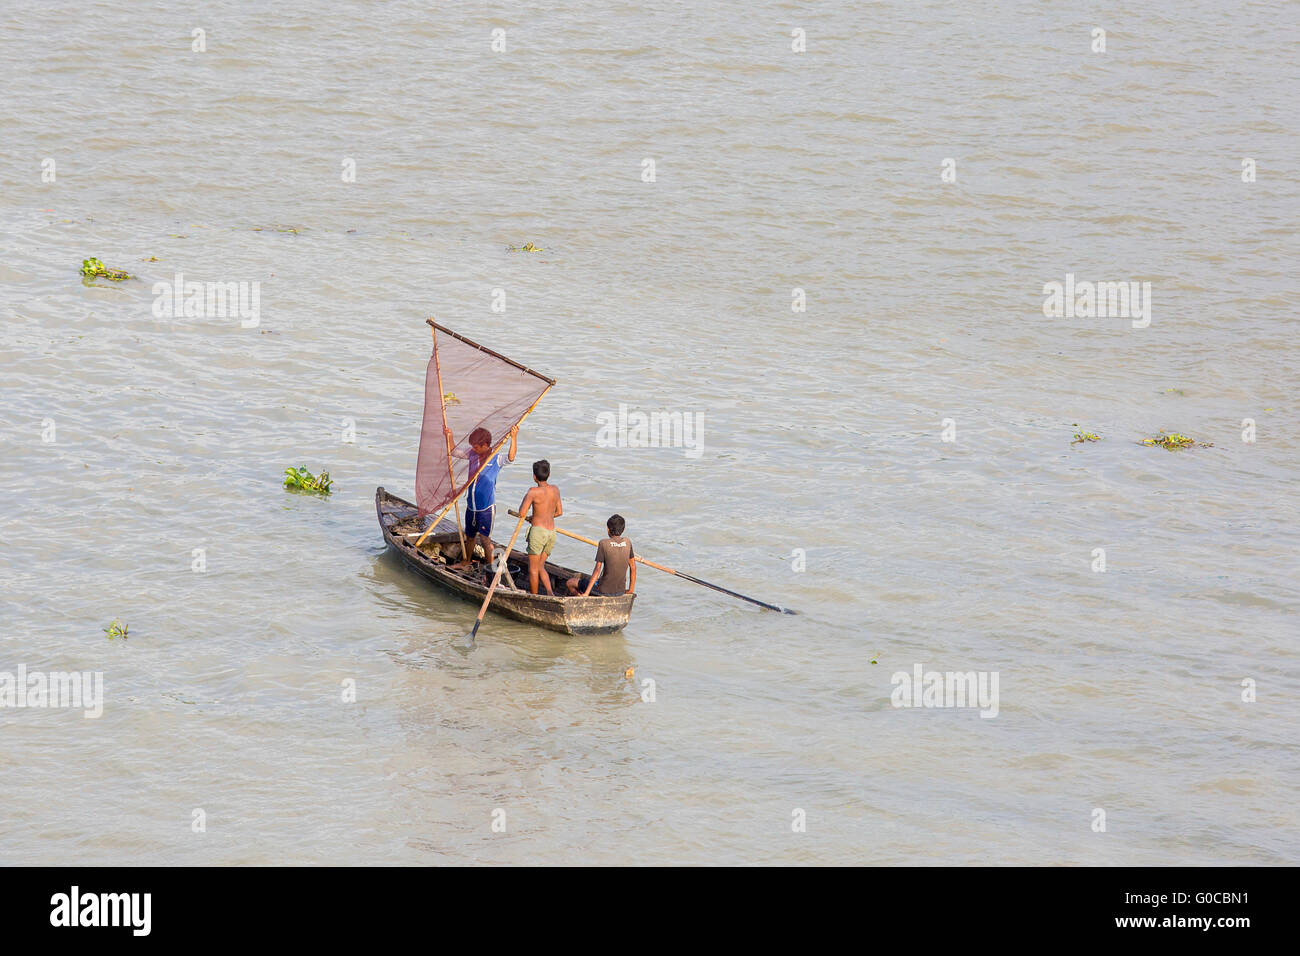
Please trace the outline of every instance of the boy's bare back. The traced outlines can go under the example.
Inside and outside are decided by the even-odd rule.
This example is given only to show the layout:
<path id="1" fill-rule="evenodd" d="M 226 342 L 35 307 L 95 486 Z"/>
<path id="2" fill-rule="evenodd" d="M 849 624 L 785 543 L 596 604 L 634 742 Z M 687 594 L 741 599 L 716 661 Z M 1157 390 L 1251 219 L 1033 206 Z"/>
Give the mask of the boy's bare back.
<path id="1" fill-rule="evenodd" d="M 526 495 L 524 513 L 527 514 L 527 507 L 531 504 L 532 511 L 530 521 L 533 527 L 548 529 L 554 529 L 554 519 L 562 513 L 562 507 L 559 489 L 553 485 L 545 484 L 530 489 Z"/>

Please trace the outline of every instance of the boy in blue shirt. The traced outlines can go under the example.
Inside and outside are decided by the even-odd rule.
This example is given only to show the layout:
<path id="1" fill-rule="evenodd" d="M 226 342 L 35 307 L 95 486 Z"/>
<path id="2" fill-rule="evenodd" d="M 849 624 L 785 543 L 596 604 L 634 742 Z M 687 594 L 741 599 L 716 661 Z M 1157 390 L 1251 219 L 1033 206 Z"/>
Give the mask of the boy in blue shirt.
<path id="1" fill-rule="evenodd" d="M 466 493 L 467 510 L 465 520 L 466 553 L 460 563 L 451 567 L 457 570 L 469 569 L 475 543 L 482 543 L 489 568 L 493 565 L 494 547 L 490 538 L 495 508 L 495 489 L 501 467 L 515 459 L 517 452 L 517 425 L 509 432 L 509 450 L 507 455 L 498 454 L 478 471 L 480 465 L 487 457 L 492 447 L 491 434 L 481 426 L 469 434 L 470 452 L 454 451 L 454 436 L 450 428 L 445 429 L 449 447 L 455 456 L 468 459 L 470 475 L 478 474 Z"/>

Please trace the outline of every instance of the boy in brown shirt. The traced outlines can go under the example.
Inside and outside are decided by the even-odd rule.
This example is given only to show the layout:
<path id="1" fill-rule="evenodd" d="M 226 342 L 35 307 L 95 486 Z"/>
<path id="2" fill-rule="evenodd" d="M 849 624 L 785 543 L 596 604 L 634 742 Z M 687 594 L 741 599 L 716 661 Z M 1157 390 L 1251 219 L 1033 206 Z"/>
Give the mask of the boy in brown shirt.
<path id="1" fill-rule="evenodd" d="M 625 519 L 616 513 L 607 520 L 609 537 L 600 541 L 597 548 L 596 563 L 591 575 L 574 576 L 567 583 L 568 592 L 574 596 L 590 596 L 594 589 L 596 596 L 619 596 L 625 594 L 635 594 L 636 570 L 635 555 L 631 541 L 624 537 Z"/>

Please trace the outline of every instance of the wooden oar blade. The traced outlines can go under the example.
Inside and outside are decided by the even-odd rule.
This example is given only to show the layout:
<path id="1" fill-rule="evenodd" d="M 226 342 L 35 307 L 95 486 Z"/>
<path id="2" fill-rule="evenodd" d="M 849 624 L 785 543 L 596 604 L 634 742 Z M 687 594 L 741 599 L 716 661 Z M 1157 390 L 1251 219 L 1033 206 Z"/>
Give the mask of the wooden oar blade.
<path id="1" fill-rule="evenodd" d="M 791 609 L 759 600 L 679 571 L 673 571 L 674 575 L 717 591 L 754 604 L 767 609 L 793 615 L 798 613 Z"/>

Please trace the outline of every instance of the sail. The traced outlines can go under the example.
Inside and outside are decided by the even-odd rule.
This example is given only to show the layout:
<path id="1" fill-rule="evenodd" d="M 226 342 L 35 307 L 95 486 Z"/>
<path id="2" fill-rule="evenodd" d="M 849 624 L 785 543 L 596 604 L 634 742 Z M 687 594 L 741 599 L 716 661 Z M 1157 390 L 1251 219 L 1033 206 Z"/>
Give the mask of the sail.
<path id="1" fill-rule="evenodd" d="M 429 321 L 434 330 L 434 349 L 426 373 L 424 410 L 415 486 L 420 518 L 441 511 L 476 475 L 469 474 L 470 434 L 480 427 L 490 434 L 489 446 L 501 453 L 508 452 L 508 431 L 517 424 L 555 382 Z M 444 410 L 446 423 L 453 431 L 455 442 L 449 470 L 447 445 L 443 430 Z M 478 469 L 487 464 L 490 459 L 475 464 Z"/>

